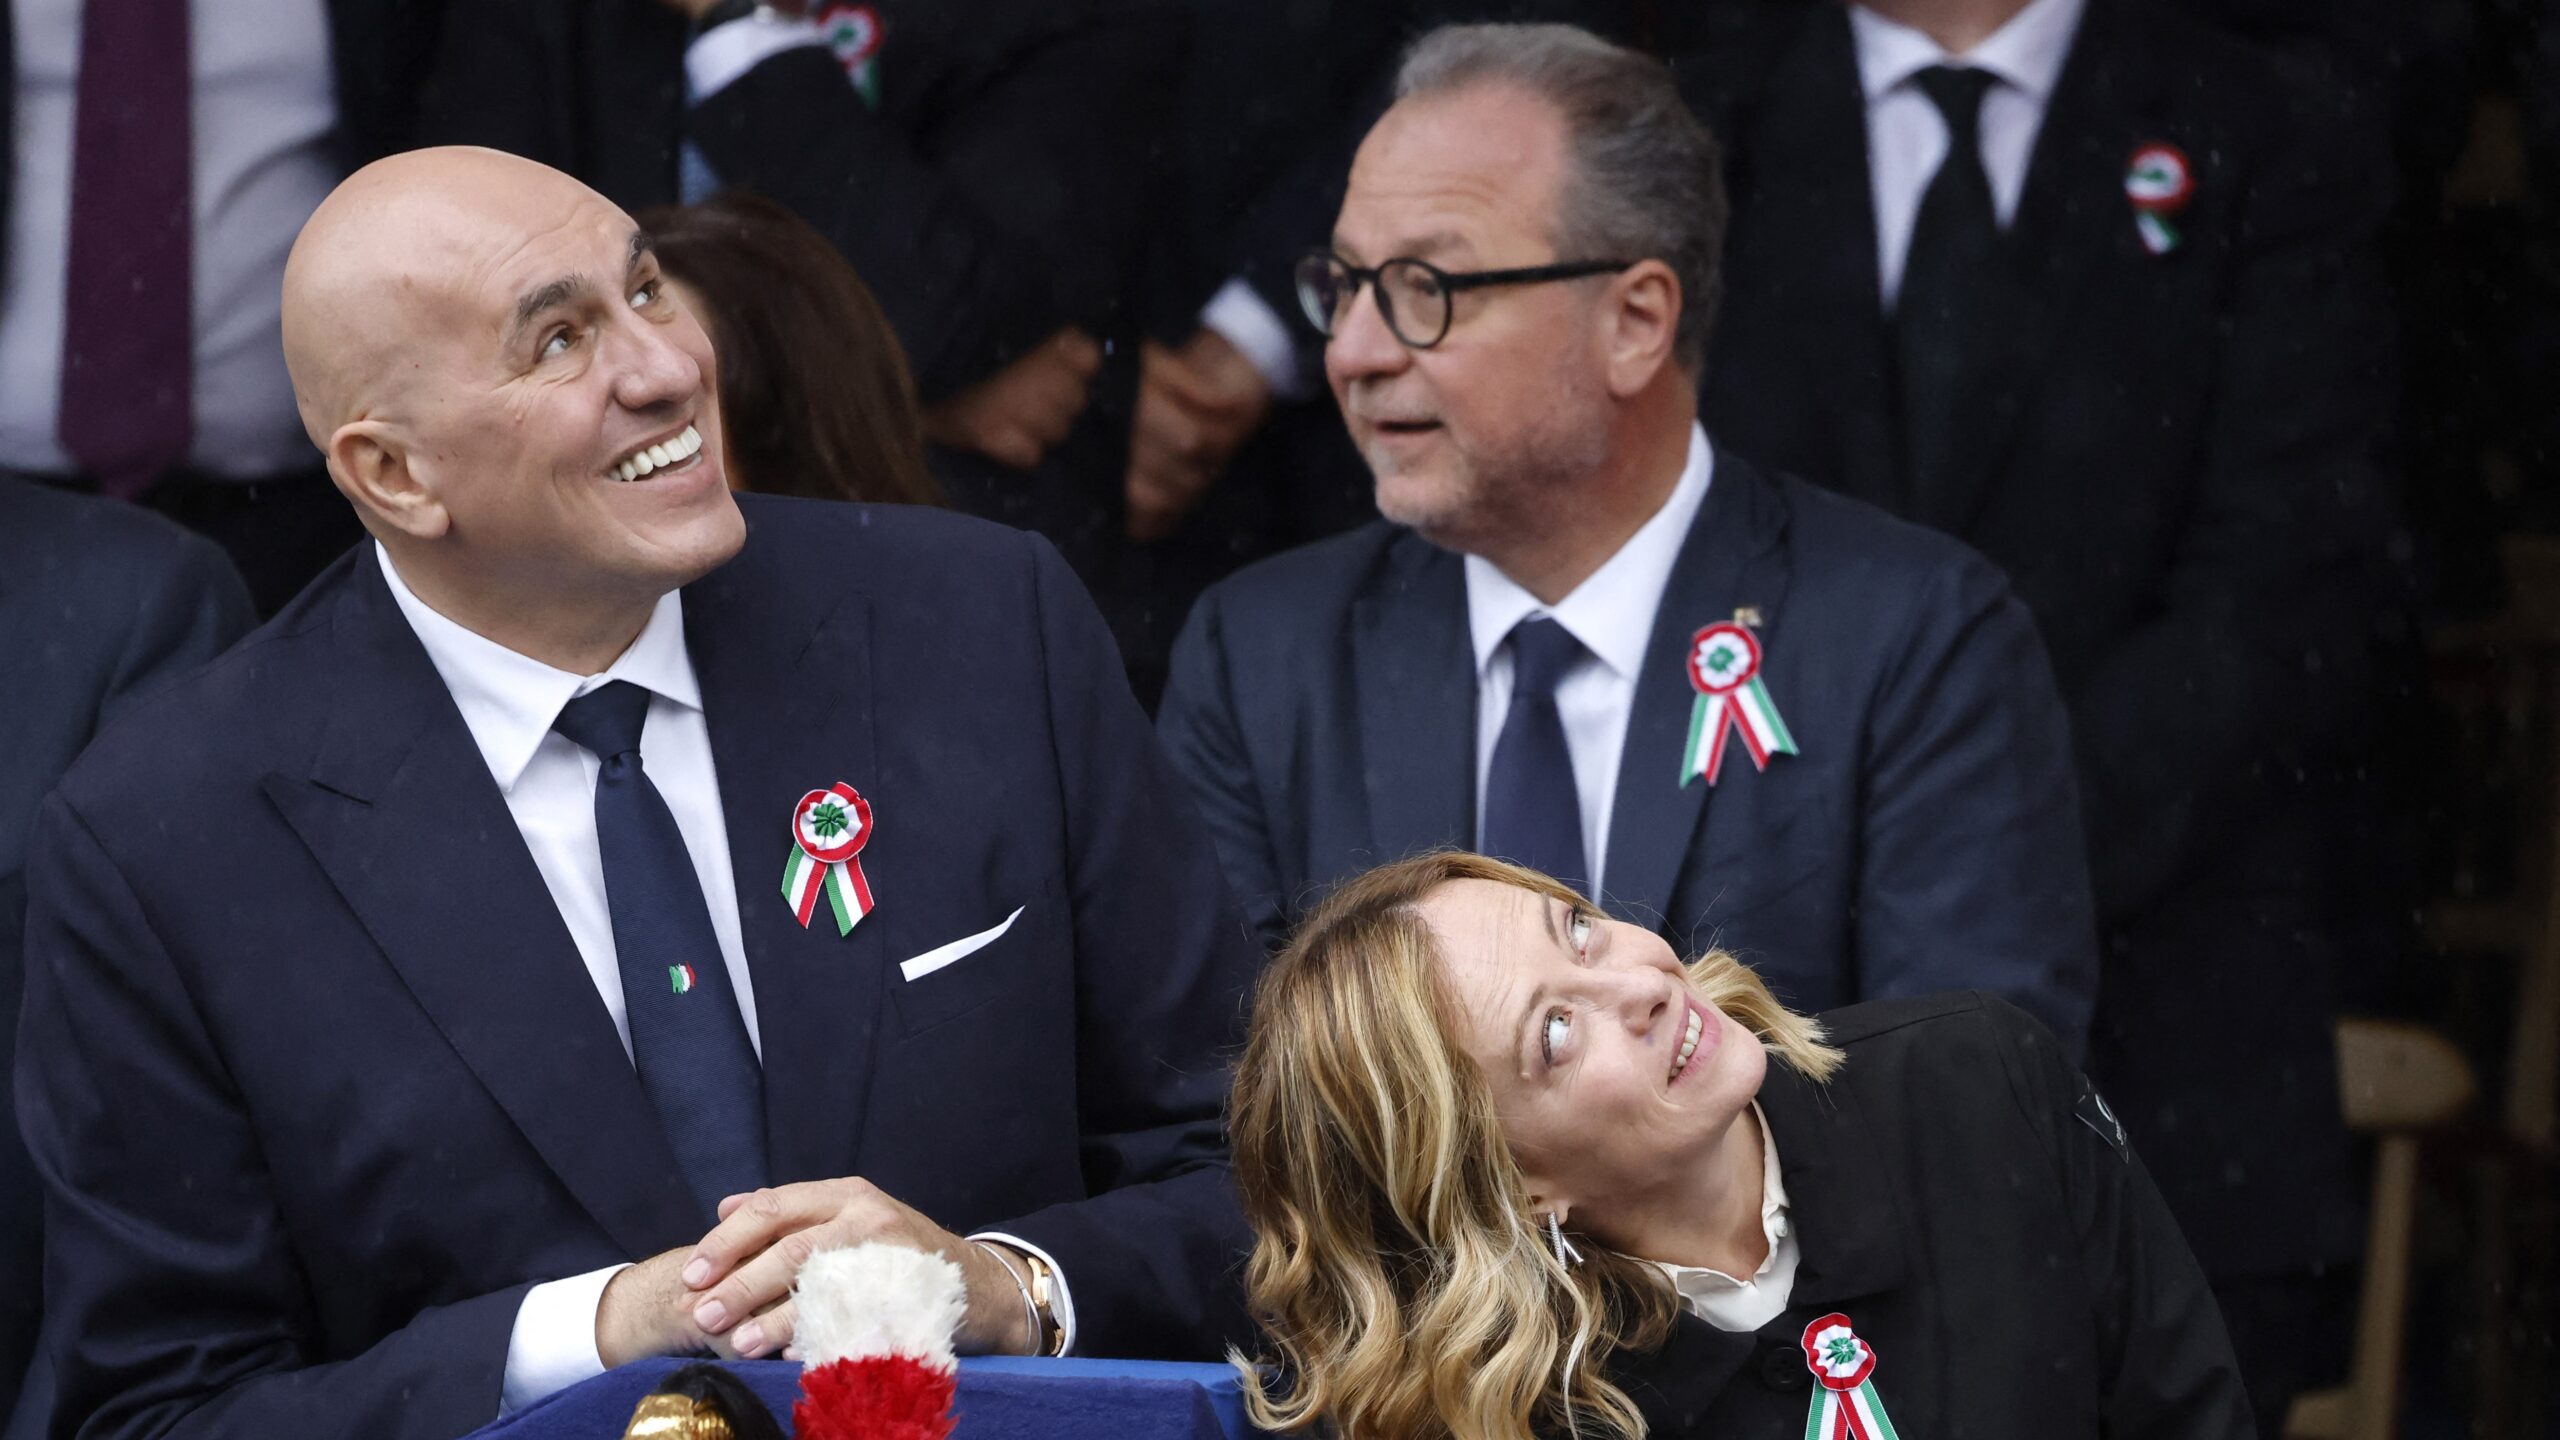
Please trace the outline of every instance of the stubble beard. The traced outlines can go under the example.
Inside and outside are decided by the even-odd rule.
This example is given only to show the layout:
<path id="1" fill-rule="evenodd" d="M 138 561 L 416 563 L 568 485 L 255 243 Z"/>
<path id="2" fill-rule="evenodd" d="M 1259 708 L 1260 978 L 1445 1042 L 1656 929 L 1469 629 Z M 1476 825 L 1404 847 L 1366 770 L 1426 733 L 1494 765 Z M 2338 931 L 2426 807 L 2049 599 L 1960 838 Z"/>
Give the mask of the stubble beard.
<path id="1" fill-rule="evenodd" d="M 1608 458 L 1610 446 L 1605 407 L 1599 396 L 1568 393 L 1501 455 L 1476 454 L 1452 441 L 1453 461 L 1444 479 L 1426 489 L 1415 485 L 1390 458 L 1363 450 L 1374 476 L 1379 513 L 1444 549 L 1480 555 L 1495 562 L 1569 523 L 1568 508 Z"/>

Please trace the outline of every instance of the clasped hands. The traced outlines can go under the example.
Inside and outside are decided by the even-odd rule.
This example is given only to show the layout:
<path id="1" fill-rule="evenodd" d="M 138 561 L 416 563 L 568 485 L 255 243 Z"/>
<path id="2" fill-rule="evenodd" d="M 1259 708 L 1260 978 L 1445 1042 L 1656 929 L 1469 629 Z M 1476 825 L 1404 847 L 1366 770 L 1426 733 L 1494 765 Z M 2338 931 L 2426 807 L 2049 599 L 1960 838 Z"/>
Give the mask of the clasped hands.
<path id="1" fill-rule="evenodd" d="M 790 1290 L 801 1264 L 817 1251 L 877 1240 L 938 1254 L 960 1266 L 966 1285 L 966 1307 L 954 1348 L 963 1353 L 1031 1354 L 1036 1344 L 1011 1270 L 987 1245 L 965 1241 L 861 1178 L 798 1183 L 729 1197 L 718 1206 L 719 1223 L 698 1244 L 670 1250 L 617 1272 L 604 1289 L 594 1324 L 598 1355 L 608 1369 L 648 1356 L 709 1352 L 724 1358 L 753 1359 L 782 1355 L 793 1345 L 795 1316 Z"/>

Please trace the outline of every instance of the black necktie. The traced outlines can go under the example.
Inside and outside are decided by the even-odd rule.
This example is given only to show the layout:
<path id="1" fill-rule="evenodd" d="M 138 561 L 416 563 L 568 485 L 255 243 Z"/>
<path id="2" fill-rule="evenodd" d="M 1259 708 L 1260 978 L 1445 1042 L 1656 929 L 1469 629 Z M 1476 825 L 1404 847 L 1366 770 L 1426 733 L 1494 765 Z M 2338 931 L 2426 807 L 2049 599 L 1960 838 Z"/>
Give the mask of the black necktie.
<path id="1" fill-rule="evenodd" d="M 1505 720 L 1496 742 L 1487 779 L 1482 843 L 1485 853 L 1542 871 L 1578 890 L 1587 887 L 1589 871 L 1585 861 L 1578 791 L 1554 692 L 1567 670 L 1587 653 L 1579 641 L 1553 619 L 1540 616 L 1523 619 L 1505 639 L 1513 661 L 1513 687 Z"/>
<path id="2" fill-rule="evenodd" d="M 1922 71 L 1914 78 L 1945 119 L 1949 141 L 1947 155 L 1923 194 L 1907 253 L 1894 318 L 1900 383 L 1904 474 L 1914 514 L 1930 514 L 1933 498 L 1945 492 L 1957 417 L 1968 401 L 1973 335 L 1999 244 L 1993 196 L 1981 159 L 1978 122 L 1982 98 L 1996 78 L 1986 71 L 1938 67 Z"/>
<path id="3" fill-rule="evenodd" d="M 650 699 L 647 689 L 618 680 L 567 703 L 552 728 L 599 758 L 594 816 L 635 1064 L 694 1194 L 709 1214 L 723 1197 L 767 1184 L 760 1066 L 749 1042 L 695 870 L 673 814 L 643 770 L 640 743 Z"/>

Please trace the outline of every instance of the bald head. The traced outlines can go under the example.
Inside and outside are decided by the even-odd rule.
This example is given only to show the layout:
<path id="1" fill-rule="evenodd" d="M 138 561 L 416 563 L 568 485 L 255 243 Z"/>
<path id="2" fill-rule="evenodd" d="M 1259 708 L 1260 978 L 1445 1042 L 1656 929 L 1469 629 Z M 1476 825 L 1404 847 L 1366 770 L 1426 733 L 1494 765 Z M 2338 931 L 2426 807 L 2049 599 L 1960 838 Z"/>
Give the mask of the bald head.
<path id="1" fill-rule="evenodd" d="M 331 432 L 354 418 L 402 408 L 404 383 L 419 375 L 414 352 L 450 319 L 456 301 L 475 298 L 493 269 L 532 235 L 574 221 L 581 211 L 614 208 L 602 196 L 562 172 L 504 152 L 469 147 L 441 147 L 392 156 L 363 167 L 334 190 L 306 223 L 289 256 L 282 288 L 282 340 L 302 419 L 314 443 L 327 450 Z"/>
<path id="2" fill-rule="evenodd" d="M 584 663 L 595 648 L 561 634 L 629 638 L 658 596 L 733 555 L 744 532 L 722 466 L 713 359 L 706 335 L 669 293 L 648 243 L 627 214 L 582 183 L 549 168 L 495 151 L 444 147 L 389 157 L 354 174 L 313 213 L 288 259 L 283 292 L 283 342 L 303 421 L 335 480 L 421 599 L 491 638 L 516 632 L 522 653 Z"/>

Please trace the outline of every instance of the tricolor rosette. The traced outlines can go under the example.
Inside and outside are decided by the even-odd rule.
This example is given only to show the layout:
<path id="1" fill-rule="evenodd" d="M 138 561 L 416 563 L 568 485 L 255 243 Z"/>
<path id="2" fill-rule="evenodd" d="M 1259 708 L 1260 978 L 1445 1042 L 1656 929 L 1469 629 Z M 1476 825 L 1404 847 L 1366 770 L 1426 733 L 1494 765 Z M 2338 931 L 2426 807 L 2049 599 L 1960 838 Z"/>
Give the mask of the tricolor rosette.
<path id="1" fill-rule="evenodd" d="M 1817 1318 L 1806 1327 L 1801 1342 L 1808 1368 L 1817 1382 L 1808 1416 L 1806 1440 L 1899 1440 L 1872 1381 L 1878 1360 L 1872 1348 L 1857 1335 L 1848 1316 L 1835 1313 Z"/>
<path id="2" fill-rule="evenodd" d="M 1685 658 L 1688 675 L 1698 697 L 1682 754 L 1681 785 L 1701 776 L 1712 786 L 1717 783 L 1728 734 L 1738 734 L 1756 769 L 1765 770 L 1771 755 L 1801 753 L 1760 676 L 1764 654 L 1756 638 L 1741 624 L 1728 622 L 1703 627 L 1693 635 Z"/>
<path id="3" fill-rule="evenodd" d="M 874 109 L 879 105 L 878 56 L 884 36 L 883 21 L 874 5 L 866 3 L 848 4 L 835 0 L 812 7 L 810 15 L 858 92 Z"/>
<path id="4" fill-rule="evenodd" d="M 803 928 L 811 924 L 820 896 L 825 896 L 841 937 L 873 909 L 874 899 L 858 858 L 874 831 L 871 805 L 847 783 L 838 782 L 824 789 L 811 791 L 796 805 L 792 819 L 793 847 L 788 856 L 781 890 Z"/>
<path id="5" fill-rule="evenodd" d="M 2130 160 L 2124 184 L 2126 193 L 2135 211 L 2136 229 L 2146 249 L 2153 255 L 2164 255 L 2181 244 L 2182 236 L 2172 221 L 2191 201 L 2195 187 L 2192 165 L 2184 153 L 2174 145 L 2154 141 L 2137 148 Z"/>
<path id="6" fill-rule="evenodd" d="M 794 1285 L 795 1341 L 804 1358 L 802 1393 L 792 1415 L 799 1440 L 946 1440 L 951 1430 L 956 1364 L 952 1341 L 965 1311 L 965 1282 L 958 1267 L 938 1255 L 876 1241 L 820 1252 L 803 1264 Z"/>

